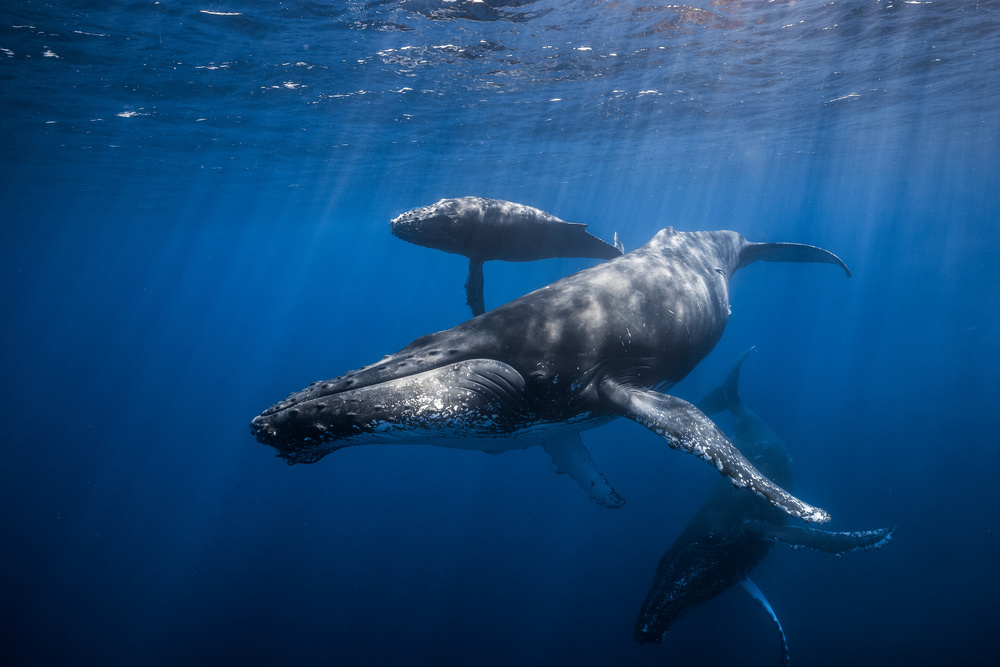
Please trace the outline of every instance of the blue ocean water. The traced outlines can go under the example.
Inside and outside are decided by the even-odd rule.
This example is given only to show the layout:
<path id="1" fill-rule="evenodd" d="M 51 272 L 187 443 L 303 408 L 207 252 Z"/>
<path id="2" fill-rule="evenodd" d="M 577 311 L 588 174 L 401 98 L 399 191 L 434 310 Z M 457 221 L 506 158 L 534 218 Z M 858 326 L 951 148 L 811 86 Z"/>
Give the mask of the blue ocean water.
<path id="1" fill-rule="evenodd" d="M 775 547 L 753 576 L 782 620 L 796 665 L 975 663 L 994 653 L 998 491 L 1000 251 L 1000 3 L 895 0 L 694 2 L 677 6 L 629 0 L 178 1 L 12 2 L 0 7 L 0 328 L 3 419 L 0 661 L 5 664 L 636 665 L 775 665 L 779 646 L 769 620 L 739 591 L 726 592 L 676 622 L 664 644 L 639 646 L 631 629 L 659 558 L 719 478 L 713 470 L 623 420 L 583 434 L 596 463 L 629 503 L 615 512 L 596 506 L 536 448 L 493 456 L 421 445 L 346 448 L 313 465 L 286 466 L 249 434 L 249 419 L 293 390 L 377 360 L 424 334 L 467 319 L 464 258 L 405 244 L 388 233 L 389 218 L 441 198 L 475 194 L 530 204 L 636 249 L 660 229 L 735 229 L 755 241 L 794 241 L 824 246 L 846 259 L 853 278 L 821 265 L 755 263 L 733 278 L 733 314 L 720 344 L 673 393 L 694 401 L 718 383 L 744 348 L 758 346 L 742 373 L 743 399 L 783 436 L 795 463 L 797 495 L 832 512 L 834 530 L 898 526 L 896 539 L 882 550 L 836 557 Z M 596 262 L 566 259 L 485 267 L 489 308 Z"/>

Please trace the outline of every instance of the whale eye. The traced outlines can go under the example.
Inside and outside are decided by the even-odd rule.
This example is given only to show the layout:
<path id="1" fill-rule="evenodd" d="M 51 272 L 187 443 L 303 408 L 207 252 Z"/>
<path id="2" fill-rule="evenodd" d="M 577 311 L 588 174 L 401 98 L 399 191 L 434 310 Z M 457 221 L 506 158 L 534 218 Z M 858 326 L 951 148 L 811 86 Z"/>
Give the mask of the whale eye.
<path id="1" fill-rule="evenodd" d="M 723 276 L 727 275 L 726 274 L 725 271 L 721 268 L 720 267 L 716 267 L 715 266 L 714 271 Z"/>

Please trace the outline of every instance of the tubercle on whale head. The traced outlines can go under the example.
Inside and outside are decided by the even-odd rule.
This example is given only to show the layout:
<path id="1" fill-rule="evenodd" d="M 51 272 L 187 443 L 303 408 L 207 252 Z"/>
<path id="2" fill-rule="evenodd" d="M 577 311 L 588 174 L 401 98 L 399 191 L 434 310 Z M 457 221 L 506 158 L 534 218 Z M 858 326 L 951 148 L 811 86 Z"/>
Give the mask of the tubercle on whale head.
<path id="1" fill-rule="evenodd" d="M 389 224 L 391 233 L 402 240 L 421 246 L 435 248 L 454 253 L 461 254 L 458 249 L 452 248 L 452 243 L 454 235 L 452 228 L 457 224 L 455 212 L 452 207 L 447 206 L 447 200 L 441 200 L 435 204 L 410 210 L 392 219 Z"/>
<path id="2" fill-rule="evenodd" d="M 251 421 L 251 431 L 259 442 L 277 447 L 288 443 L 303 442 L 322 442 L 346 439 L 365 431 L 358 413 L 359 406 L 349 391 L 336 395 L 303 396 L 297 400 L 291 398 L 267 409 Z"/>
<path id="3" fill-rule="evenodd" d="M 260 442 L 261 438 L 270 439 L 277 437 L 277 431 L 273 424 L 262 415 L 253 419 L 251 423 L 251 432 Z"/>

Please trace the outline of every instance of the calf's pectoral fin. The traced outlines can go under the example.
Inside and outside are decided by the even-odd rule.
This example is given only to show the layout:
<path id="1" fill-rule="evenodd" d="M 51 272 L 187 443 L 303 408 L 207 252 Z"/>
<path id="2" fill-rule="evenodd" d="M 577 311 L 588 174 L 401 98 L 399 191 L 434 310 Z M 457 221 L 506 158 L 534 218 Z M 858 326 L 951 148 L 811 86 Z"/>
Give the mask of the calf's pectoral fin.
<path id="1" fill-rule="evenodd" d="M 670 446 L 696 455 L 715 466 L 720 472 L 730 478 L 737 487 L 744 487 L 760 495 L 770 503 L 792 516 L 811 522 L 823 523 L 829 520 L 829 514 L 796 498 L 764 476 L 747 460 L 710 419 L 693 405 L 681 399 L 638 386 L 622 384 L 612 379 L 604 379 L 599 386 L 599 396 L 606 409 L 641 424 L 666 440 Z"/>
<path id="2" fill-rule="evenodd" d="M 611 486 L 603 475 L 597 468 L 581 441 L 579 433 L 574 433 L 551 440 L 542 445 L 557 466 L 558 471 L 569 475 L 600 505 L 610 508 L 618 508 L 624 505 L 625 501 Z"/>
<path id="3" fill-rule="evenodd" d="M 808 548 L 836 555 L 856 550 L 867 550 L 880 548 L 892 538 L 896 527 L 884 528 L 866 531 L 844 532 L 835 532 L 798 526 L 780 526 L 756 520 L 749 520 L 742 525 L 745 533 L 770 541 L 783 543 L 794 549 Z"/>
<path id="4" fill-rule="evenodd" d="M 772 607 L 758 587 L 748 578 L 744 578 L 739 582 L 744 591 L 767 612 L 775 625 L 778 632 L 782 648 L 781 665 L 789 665 L 789 654 L 786 636 L 779 620 Z"/>
<path id="5" fill-rule="evenodd" d="M 469 272 L 465 286 L 467 298 L 467 302 L 474 316 L 485 314 L 483 259 L 472 257 L 469 261 Z"/>

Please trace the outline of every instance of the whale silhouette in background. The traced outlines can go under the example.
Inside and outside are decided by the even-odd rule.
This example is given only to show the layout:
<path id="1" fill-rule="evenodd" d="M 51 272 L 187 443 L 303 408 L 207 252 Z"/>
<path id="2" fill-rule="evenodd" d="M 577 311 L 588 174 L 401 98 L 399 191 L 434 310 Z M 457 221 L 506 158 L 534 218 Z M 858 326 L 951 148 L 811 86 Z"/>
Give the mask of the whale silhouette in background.
<path id="1" fill-rule="evenodd" d="M 432 205 L 416 208 L 399 215 L 390 222 L 390 231 L 397 237 L 414 244 L 469 257 L 469 272 L 466 284 L 467 303 L 475 316 L 485 313 L 483 263 L 490 260 L 522 262 L 553 258 L 571 258 L 580 257 L 610 259 L 624 255 L 623 248 L 616 233 L 614 246 L 586 232 L 587 224 L 567 222 L 539 209 L 507 201 L 477 197 L 464 197 L 452 199 L 443 199 Z"/>
<path id="2" fill-rule="evenodd" d="M 251 430 L 259 442 L 272 446 L 289 463 L 311 463 L 344 446 L 381 443 L 417 443 L 498 452 L 539 445 L 600 504 L 616 508 L 624 502 L 597 470 L 578 433 L 621 416 L 638 422 L 666 440 L 670 446 L 700 456 L 739 486 L 751 489 L 792 516 L 815 522 L 828 521 L 828 513 L 798 500 L 755 469 L 705 414 L 687 402 L 662 392 L 686 376 L 717 343 L 729 317 L 729 279 L 737 269 L 759 260 L 832 263 L 851 274 L 838 256 L 814 246 L 786 243 L 751 243 L 734 231 L 680 232 L 668 227 L 639 249 L 567 277 L 445 331 L 426 335 L 378 362 L 330 380 L 317 382 L 267 409 L 252 421 Z"/>
<path id="3" fill-rule="evenodd" d="M 761 592 L 748 578 L 749 573 L 762 561 L 774 543 L 780 542 L 795 548 L 809 548 L 833 554 L 878 548 L 893 538 L 894 527 L 858 532 L 831 532 L 814 528 L 785 526 L 787 516 L 757 496 L 725 483 L 718 485 L 662 558 L 635 625 L 634 636 L 639 643 L 662 642 L 673 620 L 700 604 L 738 583 L 771 615 L 781 638 L 783 664 L 788 662 L 787 642 L 777 616 Z M 734 443 L 758 470 L 786 489 L 792 489 L 792 462 L 779 436 L 741 401 L 738 391 L 740 370 L 751 348 L 735 363 L 724 384 L 709 394 L 698 406 L 709 415 L 728 409 L 735 419 Z"/>

